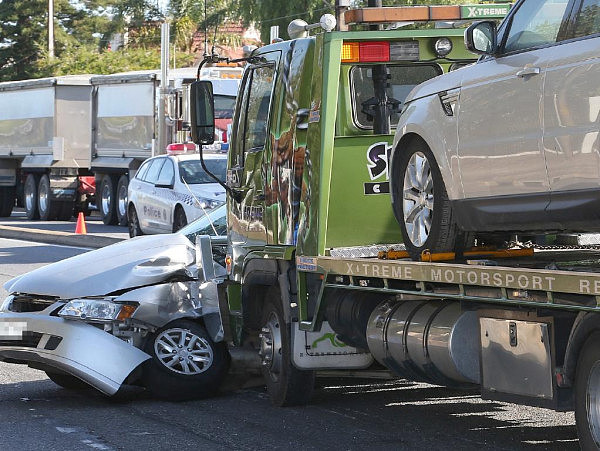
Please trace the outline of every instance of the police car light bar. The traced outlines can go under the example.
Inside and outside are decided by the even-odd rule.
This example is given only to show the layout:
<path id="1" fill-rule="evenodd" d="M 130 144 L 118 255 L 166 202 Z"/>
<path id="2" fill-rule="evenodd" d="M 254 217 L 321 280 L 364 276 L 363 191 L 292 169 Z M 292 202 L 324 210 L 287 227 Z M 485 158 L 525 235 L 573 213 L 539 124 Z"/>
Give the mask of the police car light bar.
<path id="1" fill-rule="evenodd" d="M 196 152 L 196 145 L 193 143 L 172 143 L 167 146 L 166 151 L 168 155 L 172 155 L 183 154 L 189 152 Z"/>
<path id="2" fill-rule="evenodd" d="M 344 14 L 346 24 L 369 24 L 403 22 L 426 21 L 478 20 L 481 19 L 503 19 L 510 10 L 511 3 L 501 3 L 499 4 L 459 5 L 447 6 L 415 6 L 393 7 L 380 7 L 360 8 L 347 10 Z"/>

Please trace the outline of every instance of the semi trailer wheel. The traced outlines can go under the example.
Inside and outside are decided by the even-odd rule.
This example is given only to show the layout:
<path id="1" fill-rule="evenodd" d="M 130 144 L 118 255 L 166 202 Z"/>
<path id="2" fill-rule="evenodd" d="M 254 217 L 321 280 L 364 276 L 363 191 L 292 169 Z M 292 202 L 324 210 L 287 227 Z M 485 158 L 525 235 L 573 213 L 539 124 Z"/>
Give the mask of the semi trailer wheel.
<path id="1" fill-rule="evenodd" d="M 52 199 L 49 175 L 45 174 L 41 176 L 38 186 L 38 203 L 39 219 L 46 221 L 56 219 L 62 206 L 62 202 Z"/>
<path id="2" fill-rule="evenodd" d="M 100 186 L 100 190 L 97 192 L 96 197 L 99 210 L 104 224 L 107 225 L 116 225 L 118 220 L 116 209 L 116 182 L 115 177 L 107 174 L 102 179 Z"/>
<path id="3" fill-rule="evenodd" d="M 579 356 L 576 370 L 575 385 L 575 412 L 576 422 L 581 450 L 595 450 L 600 449 L 600 332 L 593 332 L 585 342 Z"/>
<path id="4" fill-rule="evenodd" d="M 24 206 L 26 211 L 26 215 L 29 220 L 37 219 L 39 218 L 38 201 L 38 192 L 39 176 L 31 173 L 27 175 L 24 186 Z"/>
<path id="5" fill-rule="evenodd" d="M 291 337 L 291 329 L 284 319 L 281 295 L 278 287 L 273 286 L 268 290 L 266 304 L 263 311 L 259 354 L 262 361 L 262 371 L 272 404 L 278 406 L 291 406 L 308 404 L 314 388 L 315 375 L 314 371 L 306 371 L 297 369 L 292 362 Z"/>
<path id="6" fill-rule="evenodd" d="M 116 209 L 117 219 L 118 225 L 125 226 L 127 225 L 127 215 L 128 193 L 128 189 L 129 179 L 127 175 L 122 175 L 119 179 L 117 184 L 116 205 Z"/>
<path id="7" fill-rule="evenodd" d="M 145 363 L 144 372 L 142 377 L 144 385 L 157 397 L 168 400 L 177 401 L 203 398 L 213 395 L 219 387 L 228 370 L 229 362 L 229 355 L 224 342 L 214 343 L 208 335 L 204 327 L 197 323 L 189 320 L 177 320 L 157 331 L 146 344 L 145 351 L 153 358 Z"/>

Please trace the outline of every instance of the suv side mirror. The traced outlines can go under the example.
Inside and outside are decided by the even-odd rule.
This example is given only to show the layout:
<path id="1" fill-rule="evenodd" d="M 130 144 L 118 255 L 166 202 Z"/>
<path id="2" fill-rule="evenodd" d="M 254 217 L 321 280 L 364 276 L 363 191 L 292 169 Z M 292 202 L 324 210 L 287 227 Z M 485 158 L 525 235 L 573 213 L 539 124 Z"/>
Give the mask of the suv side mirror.
<path id="1" fill-rule="evenodd" d="M 464 39 L 467 50 L 474 53 L 484 55 L 492 55 L 496 53 L 497 49 L 497 33 L 495 21 L 481 21 L 473 24 L 466 29 Z"/>
<path id="2" fill-rule="evenodd" d="M 214 100 L 212 83 L 209 81 L 194 81 L 190 86 L 190 106 L 191 134 L 193 142 L 199 145 L 205 145 L 212 144 L 214 140 L 215 127 L 214 122 Z"/>

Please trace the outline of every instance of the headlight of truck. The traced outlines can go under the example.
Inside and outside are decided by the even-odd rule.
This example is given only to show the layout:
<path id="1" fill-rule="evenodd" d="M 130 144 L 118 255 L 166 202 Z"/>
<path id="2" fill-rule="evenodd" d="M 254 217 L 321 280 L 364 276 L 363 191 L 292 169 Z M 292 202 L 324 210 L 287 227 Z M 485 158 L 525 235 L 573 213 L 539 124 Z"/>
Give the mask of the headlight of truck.
<path id="1" fill-rule="evenodd" d="M 127 304 L 118 304 L 109 300 L 95 299 L 73 299 L 63 306 L 57 314 L 64 318 L 97 321 L 103 321 L 124 320 L 132 316 L 138 306 Z"/>
<path id="2" fill-rule="evenodd" d="M 11 307 L 14 296 L 13 295 L 9 295 L 0 305 L 0 312 L 9 312 Z"/>

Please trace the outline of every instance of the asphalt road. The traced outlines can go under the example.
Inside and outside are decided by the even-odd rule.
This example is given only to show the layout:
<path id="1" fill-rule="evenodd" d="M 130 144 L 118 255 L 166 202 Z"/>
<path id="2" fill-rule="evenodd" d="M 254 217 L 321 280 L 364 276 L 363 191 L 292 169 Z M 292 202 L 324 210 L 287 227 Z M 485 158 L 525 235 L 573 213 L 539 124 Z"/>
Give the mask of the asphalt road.
<path id="1" fill-rule="evenodd" d="M 578 449 L 573 414 L 480 400 L 475 392 L 456 391 L 434 386 L 403 381 L 373 381 L 332 378 L 320 378 L 310 406 L 294 408 L 276 408 L 271 406 L 263 387 L 229 391 L 201 401 L 174 403 L 155 400 L 139 389 L 127 389 L 117 399 L 109 399 L 91 390 L 71 391 L 58 387 L 41 372 L 19 365 L 0 363 L 0 450 L 68 450 L 211 449 L 339 449 L 450 450 Z M 30 242 L 0 239 L 0 282 L 45 264 L 80 253 L 86 249 L 43 245 Z"/>
<path id="2" fill-rule="evenodd" d="M 0 224 L 14 227 L 18 227 L 29 230 L 34 229 L 39 229 L 49 231 L 66 232 L 75 233 L 77 219 L 74 217 L 67 221 L 53 221 L 27 220 L 25 212 L 22 208 L 15 208 L 10 217 L 1 219 Z M 104 225 L 97 211 L 93 211 L 89 217 L 85 218 L 86 223 L 87 233 L 92 234 L 97 234 L 110 237 L 125 239 L 129 238 L 127 226 L 108 226 Z"/>

